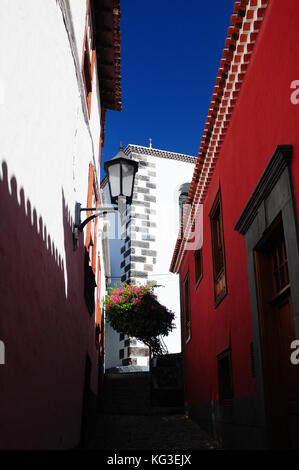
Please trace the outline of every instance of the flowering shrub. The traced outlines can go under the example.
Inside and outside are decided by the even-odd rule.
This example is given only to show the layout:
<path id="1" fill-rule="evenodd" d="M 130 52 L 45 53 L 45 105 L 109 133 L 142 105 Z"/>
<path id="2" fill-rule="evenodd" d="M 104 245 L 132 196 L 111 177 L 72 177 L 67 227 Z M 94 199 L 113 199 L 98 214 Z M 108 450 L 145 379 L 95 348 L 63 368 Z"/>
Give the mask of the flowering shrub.
<path id="1" fill-rule="evenodd" d="M 150 285 L 142 286 L 131 285 L 123 283 L 120 287 L 115 287 L 105 299 L 106 317 L 113 329 L 120 333 L 128 334 L 128 336 L 137 338 L 150 347 L 153 354 L 159 354 L 163 352 L 163 347 L 162 342 L 159 336 L 167 336 L 174 327 L 174 313 L 170 311 L 164 306 L 159 303 L 153 290 L 155 286 Z"/>

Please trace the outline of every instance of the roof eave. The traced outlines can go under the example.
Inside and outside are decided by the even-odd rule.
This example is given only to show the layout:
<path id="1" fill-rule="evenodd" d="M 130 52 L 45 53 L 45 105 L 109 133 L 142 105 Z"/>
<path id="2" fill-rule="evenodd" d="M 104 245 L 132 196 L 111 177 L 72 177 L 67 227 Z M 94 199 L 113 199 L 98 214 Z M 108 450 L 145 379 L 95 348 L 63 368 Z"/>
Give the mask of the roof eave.
<path id="1" fill-rule="evenodd" d="M 203 204 L 207 193 L 229 124 L 243 83 L 253 50 L 269 0 L 241 0 L 234 3 L 234 12 L 232 16 L 218 73 L 205 126 L 194 172 L 187 200 L 186 202 L 192 205 L 191 212 L 187 216 L 182 218 L 180 230 L 175 247 L 170 268 L 170 272 L 178 272 L 184 253 L 184 240 L 188 238 L 188 232 L 193 223 L 199 204 Z"/>
<path id="2" fill-rule="evenodd" d="M 96 51 L 98 74 L 101 99 L 102 106 L 106 109 L 121 111 L 122 107 L 121 80 L 121 48 L 120 25 L 120 18 L 121 14 L 120 5 L 120 0 L 94 0 L 95 31 Z"/>

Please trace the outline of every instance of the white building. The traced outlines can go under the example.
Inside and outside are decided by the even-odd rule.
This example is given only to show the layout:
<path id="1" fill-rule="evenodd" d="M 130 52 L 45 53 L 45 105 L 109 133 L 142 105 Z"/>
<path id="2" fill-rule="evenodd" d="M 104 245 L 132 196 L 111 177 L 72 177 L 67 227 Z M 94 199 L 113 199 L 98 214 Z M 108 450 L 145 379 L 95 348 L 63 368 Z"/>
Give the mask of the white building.
<path id="1" fill-rule="evenodd" d="M 172 247 L 176 240 L 180 217 L 179 200 L 182 185 L 191 182 L 196 158 L 190 156 L 153 148 L 150 143 L 150 147 L 145 147 L 134 145 L 128 145 L 125 151 L 126 156 L 139 162 L 139 168 L 135 180 L 133 199 L 126 225 L 122 230 L 118 230 L 112 216 L 110 220 L 111 285 L 121 281 L 140 283 L 153 282 L 162 287 L 155 289 L 159 301 L 175 313 L 176 329 L 164 339 L 169 353 L 181 352 L 179 279 L 168 271 L 172 256 Z M 121 366 L 139 366 L 148 367 L 148 349 L 141 343 L 117 333 L 106 323 L 106 348 L 105 365 L 106 369 Z M 108 195 L 107 179 L 103 179 L 101 186 Z"/>
<path id="2" fill-rule="evenodd" d="M 121 110 L 120 81 L 120 0 L 0 0 L 0 7 L 0 207 L 1 211 L 0 242 L 1 281 L 0 286 L 0 339 L 5 348 L 5 364 L 1 366 L 0 383 L 0 448 L 72 448 L 84 441 L 88 416 L 99 392 L 102 355 L 101 307 L 105 289 L 105 259 L 109 253 L 101 241 L 102 219 L 97 219 L 88 225 L 80 236 L 77 250 L 73 245 L 73 228 L 75 203 L 80 202 L 84 208 L 102 205 L 99 183 L 100 155 L 104 139 L 105 109 Z M 89 214 L 82 213 L 82 221 Z"/>

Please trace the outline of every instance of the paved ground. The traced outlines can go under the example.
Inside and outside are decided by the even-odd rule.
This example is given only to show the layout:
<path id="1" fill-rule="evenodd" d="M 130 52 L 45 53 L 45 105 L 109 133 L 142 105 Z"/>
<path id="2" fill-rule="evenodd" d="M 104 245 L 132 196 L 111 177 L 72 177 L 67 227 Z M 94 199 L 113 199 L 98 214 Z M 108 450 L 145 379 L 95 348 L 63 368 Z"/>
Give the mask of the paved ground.
<path id="1" fill-rule="evenodd" d="M 210 439 L 200 428 L 196 423 L 182 415 L 157 416 L 107 415 L 104 414 L 99 416 L 96 432 L 93 440 L 90 445 L 90 449 L 109 450 L 178 450 L 217 449 L 217 444 Z"/>
<path id="2" fill-rule="evenodd" d="M 200 428 L 197 424 L 185 416 L 183 406 L 169 407 L 152 407 L 150 396 L 150 377 L 148 373 L 117 374 L 111 373 L 105 375 L 104 386 L 100 410 L 95 431 L 88 447 L 92 449 L 107 450 L 185 450 L 208 449 L 214 449 L 218 446 Z"/>

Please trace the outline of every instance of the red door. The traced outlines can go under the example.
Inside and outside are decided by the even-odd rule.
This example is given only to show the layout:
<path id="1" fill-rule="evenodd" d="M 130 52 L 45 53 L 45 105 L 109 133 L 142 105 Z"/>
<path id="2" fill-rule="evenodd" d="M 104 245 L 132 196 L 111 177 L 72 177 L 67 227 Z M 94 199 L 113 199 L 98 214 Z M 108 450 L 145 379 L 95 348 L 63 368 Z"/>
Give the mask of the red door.
<path id="1" fill-rule="evenodd" d="M 282 222 L 278 220 L 259 245 L 255 253 L 260 320 L 261 340 L 262 348 L 266 407 L 270 446 L 276 448 L 299 448 L 299 366 L 293 365 L 290 359 L 292 350 L 290 346 L 295 337 L 294 323 L 285 245 Z"/>

